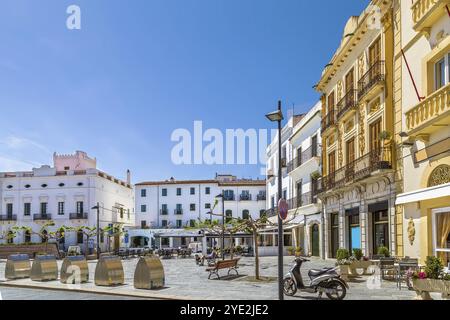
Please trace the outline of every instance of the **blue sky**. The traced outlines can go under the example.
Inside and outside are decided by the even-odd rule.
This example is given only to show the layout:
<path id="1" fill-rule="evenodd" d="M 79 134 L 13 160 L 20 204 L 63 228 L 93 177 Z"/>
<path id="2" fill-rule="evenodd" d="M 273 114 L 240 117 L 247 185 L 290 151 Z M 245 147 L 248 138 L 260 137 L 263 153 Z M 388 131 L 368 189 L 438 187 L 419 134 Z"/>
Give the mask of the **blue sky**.
<path id="1" fill-rule="evenodd" d="M 283 100 L 284 107 L 296 105 L 296 113 L 306 112 L 320 97 L 312 88 L 340 42 L 344 26 L 350 15 L 359 15 L 369 1 L 339 0 L 313 1 L 291 0 L 107 0 L 2 0 L 0 4 L 0 38 L 2 42 L 0 55 L 0 171 L 27 170 L 40 164 L 50 164 L 52 152 L 67 153 L 82 149 L 97 158 L 100 168 L 123 179 L 127 168 L 132 170 L 134 182 L 174 178 L 211 178 L 217 172 L 236 174 L 240 177 L 259 177 L 261 165 L 173 165 L 171 159 L 171 151 L 175 144 L 170 138 L 176 128 L 185 128 L 192 131 L 194 120 L 202 120 L 204 128 L 231 129 L 271 129 L 263 114 L 275 109 L 278 99 Z M 73 3 L 81 8 L 82 30 L 66 29 L 67 7 Z"/>

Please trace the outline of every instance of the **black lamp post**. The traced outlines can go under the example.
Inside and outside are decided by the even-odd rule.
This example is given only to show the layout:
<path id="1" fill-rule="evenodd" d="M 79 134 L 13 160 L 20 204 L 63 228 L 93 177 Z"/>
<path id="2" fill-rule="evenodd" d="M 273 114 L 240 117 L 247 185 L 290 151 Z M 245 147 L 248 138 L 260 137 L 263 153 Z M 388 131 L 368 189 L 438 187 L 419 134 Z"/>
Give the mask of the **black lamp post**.
<path id="1" fill-rule="evenodd" d="M 221 242 L 221 246 L 222 260 L 225 260 L 225 255 L 224 253 L 225 247 L 224 243 L 225 239 L 225 212 L 224 208 L 225 198 L 223 191 L 222 193 L 216 196 L 215 198 L 221 198 L 222 200 L 222 213 L 220 214 L 215 214 L 211 211 L 206 214 L 209 214 L 211 218 L 211 223 L 212 221 L 212 216 L 221 216 L 222 218 L 222 229 Z"/>
<path id="2" fill-rule="evenodd" d="M 93 207 L 92 206 L 92 210 L 96 210 L 97 214 L 97 226 L 96 231 L 97 253 L 97 259 L 101 258 L 100 257 L 100 228 L 99 224 L 100 206 L 98 202 L 97 205 Z"/>
<path id="3" fill-rule="evenodd" d="M 284 118 L 282 113 L 281 106 L 281 101 L 278 102 L 278 110 L 274 112 L 267 114 L 266 118 L 273 122 L 278 122 L 278 203 L 282 197 L 282 170 L 281 147 L 281 138 L 282 130 L 281 123 Z M 284 300 L 283 281 L 283 229 L 282 220 L 279 213 L 278 216 L 278 282 L 279 296 L 279 300 Z"/>

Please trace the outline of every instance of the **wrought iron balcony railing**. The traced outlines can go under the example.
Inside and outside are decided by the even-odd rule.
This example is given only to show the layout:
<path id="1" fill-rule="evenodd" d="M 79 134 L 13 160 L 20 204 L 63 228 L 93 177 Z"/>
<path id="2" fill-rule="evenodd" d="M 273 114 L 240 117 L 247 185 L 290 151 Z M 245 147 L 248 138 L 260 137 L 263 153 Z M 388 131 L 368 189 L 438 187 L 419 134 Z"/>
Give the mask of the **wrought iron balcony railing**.
<path id="1" fill-rule="evenodd" d="M 70 213 L 69 218 L 71 220 L 87 220 L 88 218 L 88 213 Z"/>
<path id="2" fill-rule="evenodd" d="M 160 209 L 160 215 L 166 216 L 167 214 L 168 216 L 168 209 Z"/>
<path id="3" fill-rule="evenodd" d="M 347 111 L 351 110 L 357 106 L 357 90 L 353 89 L 350 89 L 346 94 L 338 103 L 337 106 L 338 111 L 337 114 L 337 120 L 341 119 L 347 112 Z"/>
<path id="4" fill-rule="evenodd" d="M 240 201 L 251 201 L 252 199 L 252 195 L 250 194 L 241 194 L 240 197 Z"/>
<path id="5" fill-rule="evenodd" d="M 324 192 L 343 187 L 347 184 L 355 182 L 368 177 L 374 172 L 378 170 L 388 169 L 392 169 L 392 151 L 390 147 L 384 147 L 379 149 L 374 150 L 350 163 L 346 165 L 334 172 L 326 176 L 319 180 L 319 192 Z"/>
<path id="6" fill-rule="evenodd" d="M 225 195 L 224 197 L 224 201 L 235 201 L 235 195 Z"/>
<path id="7" fill-rule="evenodd" d="M 359 99 L 360 99 L 379 83 L 384 82 L 385 80 L 385 61 L 378 61 L 372 65 L 368 71 L 362 76 L 358 83 L 358 95 Z"/>
<path id="8" fill-rule="evenodd" d="M 9 214 L 5 215 L 0 215 L 0 221 L 4 222 L 11 221 L 17 221 L 17 215 L 12 215 Z"/>
<path id="9" fill-rule="evenodd" d="M 291 210 L 312 204 L 317 203 L 317 199 L 316 194 L 311 193 L 313 192 L 309 192 L 301 195 L 301 197 L 295 197 L 288 200 L 288 206 L 289 210 Z"/>
<path id="10" fill-rule="evenodd" d="M 174 212 L 175 215 L 183 215 L 183 209 L 175 209 Z"/>
<path id="11" fill-rule="evenodd" d="M 264 194 L 258 194 L 257 197 L 257 201 L 265 201 L 266 199 L 266 195 Z"/>
<path id="12" fill-rule="evenodd" d="M 51 220 L 52 218 L 51 219 L 51 214 L 34 214 L 33 216 L 33 220 Z"/>

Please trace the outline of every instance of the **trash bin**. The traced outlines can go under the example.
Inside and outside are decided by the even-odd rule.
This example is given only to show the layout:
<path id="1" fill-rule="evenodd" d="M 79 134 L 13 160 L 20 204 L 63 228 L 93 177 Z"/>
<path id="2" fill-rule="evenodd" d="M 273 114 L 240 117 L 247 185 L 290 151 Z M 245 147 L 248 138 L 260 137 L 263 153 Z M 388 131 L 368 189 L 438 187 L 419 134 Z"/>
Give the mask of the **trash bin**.
<path id="1" fill-rule="evenodd" d="M 31 280 L 36 281 L 49 281 L 58 279 L 58 268 L 56 259 L 55 255 L 37 255 L 32 265 L 31 272 Z"/>
<path id="2" fill-rule="evenodd" d="M 116 256 L 101 256 L 97 264 L 95 272 L 95 285 L 100 286 L 112 286 L 124 284 L 124 271 L 122 263 L 120 258 Z"/>
<path id="3" fill-rule="evenodd" d="M 88 282 L 89 278 L 89 273 L 88 264 L 84 256 L 69 256 L 64 259 L 61 267 L 60 274 L 60 279 L 61 283 L 68 284 L 75 284 Z"/>
<path id="4" fill-rule="evenodd" d="M 147 256 L 140 258 L 136 267 L 134 275 L 134 287 L 137 289 L 156 289 L 164 287 L 165 283 L 165 279 L 164 270 L 163 266 L 159 258 L 155 256 Z"/>
<path id="5" fill-rule="evenodd" d="M 15 254 L 9 256 L 5 268 L 5 278 L 9 280 L 21 279 L 30 277 L 31 267 L 30 259 L 28 254 Z"/>

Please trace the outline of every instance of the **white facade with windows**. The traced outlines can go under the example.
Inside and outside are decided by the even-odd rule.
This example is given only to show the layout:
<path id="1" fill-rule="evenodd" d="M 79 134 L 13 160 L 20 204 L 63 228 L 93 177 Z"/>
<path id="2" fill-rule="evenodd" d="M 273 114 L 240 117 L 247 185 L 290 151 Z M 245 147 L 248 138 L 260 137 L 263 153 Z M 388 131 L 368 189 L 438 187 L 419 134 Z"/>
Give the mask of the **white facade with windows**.
<path id="1" fill-rule="evenodd" d="M 75 227 L 80 226 L 97 227 L 97 211 L 90 209 L 100 203 L 100 228 L 105 228 L 111 225 L 123 227 L 135 225 L 134 208 L 134 192 L 128 176 L 128 181 L 121 181 L 101 171 L 96 168 L 96 160 L 88 157 L 86 153 L 78 151 L 73 155 L 54 155 L 54 166 L 43 166 L 28 172 L 6 172 L 0 173 L 0 233 L 4 235 L 10 231 L 13 226 L 24 226 L 29 227 L 35 232 L 40 231 L 43 225 L 51 221 L 56 225 L 47 227 L 48 232 L 58 231 L 62 226 Z M 80 245 L 83 251 L 86 246 L 85 239 L 74 232 L 65 232 L 64 241 L 60 241 L 60 249 L 65 250 L 71 245 Z M 9 241 L 17 244 L 24 243 L 39 243 L 43 240 L 37 235 L 30 235 L 20 231 L 15 238 Z M 123 241 L 123 237 L 115 239 L 110 239 L 106 236 L 102 236 L 100 246 L 102 250 L 113 249 Z M 94 243 L 89 246 L 95 248 L 95 238 Z M 4 238 L 3 243 L 8 242 Z"/>
<path id="2" fill-rule="evenodd" d="M 172 179 L 166 181 L 146 182 L 135 184 L 136 196 L 136 226 L 143 228 L 158 228 L 179 229 L 188 226 L 194 226 L 196 222 L 210 220 L 221 220 L 220 216 L 212 216 L 208 213 L 221 214 L 225 212 L 226 216 L 235 218 L 258 217 L 265 212 L 265 180 L 241 180 L 233 176 L 223 175 L 217 175 L 215 179 L 209 180 L 200 180 L 180 181 Z M 224 209 L 221 198 L 216 197 L 224 193 Z M 219 204 L 213 209 L 216 198 Z"/>

